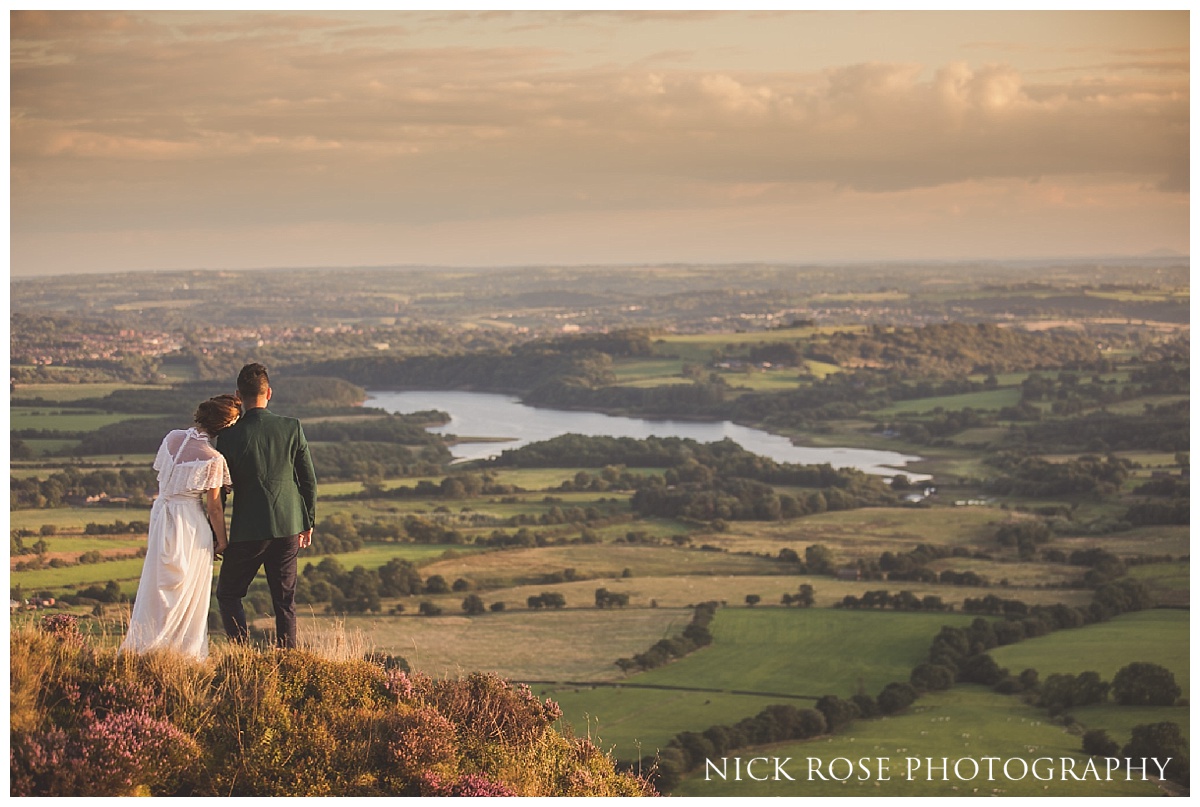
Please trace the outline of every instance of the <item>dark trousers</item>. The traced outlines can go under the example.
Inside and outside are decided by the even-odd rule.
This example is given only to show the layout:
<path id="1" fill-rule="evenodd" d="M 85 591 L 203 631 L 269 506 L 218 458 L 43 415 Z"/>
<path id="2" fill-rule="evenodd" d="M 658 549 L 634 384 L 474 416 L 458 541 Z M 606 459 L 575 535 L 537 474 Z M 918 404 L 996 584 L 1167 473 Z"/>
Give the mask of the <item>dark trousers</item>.
<path id="1" fill-rule="evenodd" d="M 266 540 L 231 542 L 225 550 L 218 580 L 216 595 L 223 626 L 230 639 L 236 642 L 247 642 L 249 633 L 242 601 L 260 568 L 265 569 L 276 621 L 276 643 L 279 647 L 291 648 L 296 646 L 296 623 L 294 599 L 297 577 L 298 535 Z"/>

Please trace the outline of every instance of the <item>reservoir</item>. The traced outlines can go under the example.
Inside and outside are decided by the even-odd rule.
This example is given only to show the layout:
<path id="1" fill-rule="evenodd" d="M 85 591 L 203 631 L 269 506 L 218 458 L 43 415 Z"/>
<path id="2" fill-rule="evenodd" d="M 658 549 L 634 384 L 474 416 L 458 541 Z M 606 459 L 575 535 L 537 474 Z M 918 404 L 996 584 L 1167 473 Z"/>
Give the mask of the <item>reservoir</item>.
<path id="1" fill-rule="evenodd" d="M 867 473 L 888 476 L 901 472 L 914 481 L 925 481 L 928 475 L 903 471 L 904 465 L 922 458 L 896 452 L 853 448 L 796 446 L 788 438 L 728 422 L 702 422 L 633 418 L 586 411 L 571 411 L 531 407 L 509 395 L 458 391 L 370 391 L 364 404 L 395 413 L 437 410 L 449 413 L 451 420 L 447 425 L 429 428 L 434 433 L 455 435 L 462 441 L 450 448 L 456 461 L 487 459 L 505 450 L 571 433 L 589 436 L 629 437 L 639 439 L 655 436 L 689 438 L 705 444 L 729 438 L 746 450 L 782 463 L 818 465 L 827 463 L 836 468 L 855 468 Z"/>

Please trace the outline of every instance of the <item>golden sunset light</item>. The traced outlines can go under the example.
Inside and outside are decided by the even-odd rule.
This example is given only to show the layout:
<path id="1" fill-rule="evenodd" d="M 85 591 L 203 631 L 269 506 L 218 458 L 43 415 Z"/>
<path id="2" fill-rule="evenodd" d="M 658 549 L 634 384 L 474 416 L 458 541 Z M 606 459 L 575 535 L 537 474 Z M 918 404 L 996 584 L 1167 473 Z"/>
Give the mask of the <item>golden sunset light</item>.
<path id="1" fill-rule="evenodd" d="M 929 11 L 670 11 L 121 12 L 14 11 L 11 16 L 11 242 L 13 275 L 157 269 L 407 264 L 474 265 L 995 258 L 1188 252 L 1189 14 L 1185 11 Z"/>

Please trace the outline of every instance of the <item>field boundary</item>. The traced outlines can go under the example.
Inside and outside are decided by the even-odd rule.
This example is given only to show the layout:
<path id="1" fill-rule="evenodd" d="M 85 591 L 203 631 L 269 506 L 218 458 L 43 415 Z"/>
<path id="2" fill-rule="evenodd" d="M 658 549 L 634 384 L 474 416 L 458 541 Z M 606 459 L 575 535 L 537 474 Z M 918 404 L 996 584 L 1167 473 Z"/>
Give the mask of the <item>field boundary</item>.
<path id="1" fill-rule="evenodd" d="M 717 688 L 691 687 L 677 685 L 632 683 L 617 681 L 559 681 L 527 679 L 521 682 L 531 685 L 552 686 L 603 687 L 660 690 L 690 692 L 697 692 L 792 699 L 817 701 L 821 696 L 804 695 L 784 693 L 721 689 Z"/>

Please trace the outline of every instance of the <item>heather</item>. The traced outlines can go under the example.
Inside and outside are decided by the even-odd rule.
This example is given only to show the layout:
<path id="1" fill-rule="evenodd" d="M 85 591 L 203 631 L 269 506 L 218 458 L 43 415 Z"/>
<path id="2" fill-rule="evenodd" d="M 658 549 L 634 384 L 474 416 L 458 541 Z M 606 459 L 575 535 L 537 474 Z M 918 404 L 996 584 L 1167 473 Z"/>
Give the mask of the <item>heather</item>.
<path id="1" fill-rule="evenodd" d="M 71 617 L 58 616 L 39 625 L 14 628 L 11 637 L 11 795 L 80 796 L 151 795 L 239 796 L 398 795 L 423 796 L 633 796 L 650 792 L 642 780 L 616 770 L 612 760 L 589 741 L 553 727 L 562 714 L 555 703 L 535 697 L 528 688 L 482 672 L 444 680 L 385 668 L 369 660 L 333 660 L 305 650 L 280 651 L 221 645 L 207 662 L 195 662 L 171 653 L 119 654 L 80 634 Z"/>

